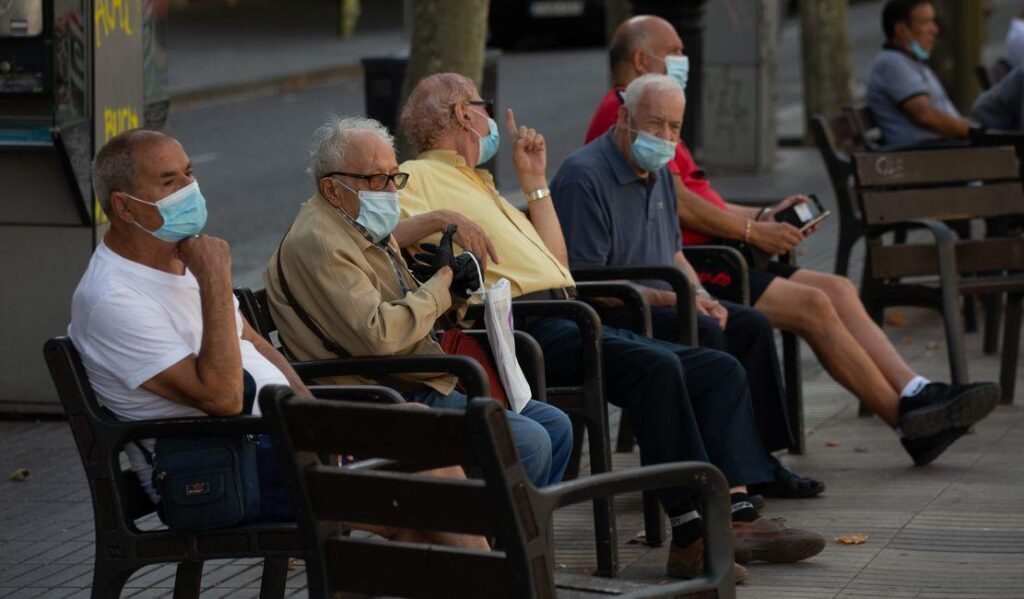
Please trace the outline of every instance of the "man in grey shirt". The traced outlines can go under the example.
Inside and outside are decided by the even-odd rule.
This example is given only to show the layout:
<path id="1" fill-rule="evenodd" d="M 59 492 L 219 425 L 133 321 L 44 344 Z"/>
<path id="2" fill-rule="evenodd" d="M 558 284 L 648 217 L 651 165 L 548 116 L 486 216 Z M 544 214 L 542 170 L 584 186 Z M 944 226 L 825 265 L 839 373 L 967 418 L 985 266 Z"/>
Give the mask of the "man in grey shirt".
<path id="1" fill-rule="evenodd" d="M 953 138 L 967 138 L 969 122 L 959 113 L 934 73 L 926 63 L 934 46 L 938 31 L 934 7 L 930 0 L 889 0 L 883 10 L 882 23 L 887 42 L 876 58 L 868 79 L 868 103 L 886 145 L 906 146 Z"/>

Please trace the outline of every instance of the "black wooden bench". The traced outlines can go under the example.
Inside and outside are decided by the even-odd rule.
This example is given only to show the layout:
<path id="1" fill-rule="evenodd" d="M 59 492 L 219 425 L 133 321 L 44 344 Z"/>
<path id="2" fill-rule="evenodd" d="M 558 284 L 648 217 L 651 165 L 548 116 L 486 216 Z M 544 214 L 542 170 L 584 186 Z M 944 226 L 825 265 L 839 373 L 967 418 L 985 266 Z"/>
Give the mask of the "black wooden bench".
<path id="1" fill-rule="evenodd" d="M 1024 293 L 1024 240 L 1017 229 L 1007 229 L 1000 224 L 1024 216 L 1024 197 L 1017 158 L 1010 146 L 859 154 L 854 156 L 857 195 L 864 221 L 867 246 L 864 283 L 861 291 L 865 306 L 880 325 L 884 307 L 906 305 L 934 308 L 943 314 L 952 382 L 965 384 L 969 379 L 960 308 L 960 296 L 1006 294 L 1007 299 L 1000 381 L 1005 402 L 1012 402 L 1021 322 L 1021 300 Z M 980 220 L 1001 233 L 980 239 L 959 239 L 945 221 Z M 930 243 L 887 243 L 885 233 L 896 228 L 924 230 L 930 237 Z"/>
<path id="2" fill-rule="evenodd" d="M 294 396 L 288 387 L 267 387 L 259 398 L 268 423 L 307 553 L 307 575 L 310 597 L 325 598 L 341 592 L 408 597 L 548 598 L 556 596 L 552 514 L 555 509 L 599 497 L 671 486 L 687 486 L 697 491 L 707 526 L 705 573 L 697 579 L 649 587 L 630 596 L 673 597 L 692 591 L 715 591 L 720 598 L 734 597 L 727 483 L 721 473 L 709 464 L 688 461 L 594 475 L 539 490 L 530 484 L 516 454 L 502 408 L 495 401 L 473 399 L 466 410 L 407 410 L 342 402 L 323 402 Z M 495 537 L 497 549 L 486 552 L 423 544 L 390 542 L 358 535 L 344 536 L 338 532 L 342 521 Z M 391 460 L 393 468 L 368 470 L 323 465 L 316 457 L 321 453 L 349 454 L 376 461 Z M 480 472 L 482 478 L 462 480 L 423 476 L 415 471 L 457 464 Z"/>
<path id="3" fill-rule="evenodd" d="M 260 597 L 264 599 L 278 598 L 284 596 L 288 558 L 303 555 L 295 524 L 290 523 L 256 524 L 186 534 L 167 529 L 142 530 L 136 522 L 155 513 L 155 506 L 143 490 L 135 474 L 121 465 L 122 449 L 126 443 L 142 439 L 177 436 L 254 434 L 266 432 L 264 419 L 250 416 L 219 418 L 183 418 L 127 422 L 119 420 L 100 405 L 91 387 L 76 349 L 67 337 L 57 337 L 45 343 L 44 354 L 76 443 L 92 496 L 96 539 L 92 591 L 94 599 L 117 598 L 132 573 L 149 564 L 178 563 L 173 596 L 180 599 L 199 597 L 204 560 L 233 558 L 264 558 Z M 324 397 L 381 402 L 402 401 L 389 390 L 375 387 L 344 388 L 336 387 L 323 390 Z"/>

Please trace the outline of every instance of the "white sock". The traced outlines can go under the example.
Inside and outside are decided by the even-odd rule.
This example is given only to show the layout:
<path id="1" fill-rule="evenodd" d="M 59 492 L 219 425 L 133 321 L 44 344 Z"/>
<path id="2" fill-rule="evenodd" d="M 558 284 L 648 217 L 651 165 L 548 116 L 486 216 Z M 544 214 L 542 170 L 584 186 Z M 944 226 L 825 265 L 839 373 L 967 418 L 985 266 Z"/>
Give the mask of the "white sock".
<path id="1" fill-rule="evenodd" d="M 902 398 L 907 397 L 911 397 L 917 394 L 927 385 L 932 381 L 922 376 L 917 375 L 908 382 L 901 392 L 900 397 Z"/>

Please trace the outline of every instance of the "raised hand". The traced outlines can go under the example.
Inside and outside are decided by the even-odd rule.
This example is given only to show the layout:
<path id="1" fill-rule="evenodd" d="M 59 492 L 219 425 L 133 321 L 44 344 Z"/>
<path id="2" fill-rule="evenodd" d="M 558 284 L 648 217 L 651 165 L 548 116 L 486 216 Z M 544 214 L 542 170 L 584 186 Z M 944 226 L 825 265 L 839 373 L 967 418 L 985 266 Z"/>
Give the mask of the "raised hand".
<path id="1" fill-rule="evenodd" d="M 512 108 L 506 110 L 506 127 L 514 145 L 513 163 L 524 187 L 527 191 L 546 186 L 546 143 L 543 136 L 534 129 L 523 126 L 517 126 Z"/>

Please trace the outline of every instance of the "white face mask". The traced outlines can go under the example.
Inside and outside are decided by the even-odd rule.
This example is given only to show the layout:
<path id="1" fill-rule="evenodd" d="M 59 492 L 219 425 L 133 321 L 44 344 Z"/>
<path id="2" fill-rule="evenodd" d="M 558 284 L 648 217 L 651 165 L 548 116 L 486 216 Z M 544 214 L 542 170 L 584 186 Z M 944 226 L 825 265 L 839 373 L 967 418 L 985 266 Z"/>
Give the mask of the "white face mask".
<path id="1" fill-rule="evenodd" d="M 356 193 L 360 202 L 359 216 L 353 221 L 365 229 L 375 243 L 379 243 L 390 235 L 397 225 L 400 215 L 398 196 L 397 192 L 361 190 L 357 192 L 343 183 L 338 182 L 345 188 Z"/>

